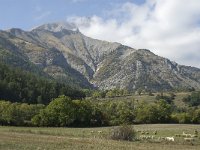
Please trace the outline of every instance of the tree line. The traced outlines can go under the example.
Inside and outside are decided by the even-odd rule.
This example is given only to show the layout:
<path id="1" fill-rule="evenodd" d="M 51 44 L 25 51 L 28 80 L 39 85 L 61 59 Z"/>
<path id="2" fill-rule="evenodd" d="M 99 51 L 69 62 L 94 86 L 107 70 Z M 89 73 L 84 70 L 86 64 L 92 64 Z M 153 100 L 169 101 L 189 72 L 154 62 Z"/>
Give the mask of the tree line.
<path id="1" fill-rule="evenodd" d="M 8 100 L 12 102 L 20 102 L 32 104 L 47 104 L 53 99 L 59 96 L 60 95 L 66 95 L 72 98 L 73 99 L 80 99 L 85 97 L 85 95 L 82 91 L 75 89 L 74 89 L 69 86 L 68 85 L 59 83 L 55 81 L 40 77 L 36 75 L 26 71 L 24 71 L 18 68 L 14 68 L 10 66 L 0 63 L 0 99 Z"/>
<path id="2" fill-rule="evenodd" d="M 153 123 L 193 123 L 200 124 L 200 108 L 196 107 L 190 107 L 183 109 L 178 108 L 172 104 L 163 99 L 158 100 L 152 103 L 139 102 L 135 100 L 117 101 L 94 102 L 90 100 L 73 100 L 66 96 L 60 96 L 52 101 L 47 105 L 48 106 L 35 104 L 13 103 L 5 101 L 0 101 L 0 125 L 7 125 L 42 126 L 57 127 L 80 127 L 103 126 L 109 126 L 125 124 Z"/>

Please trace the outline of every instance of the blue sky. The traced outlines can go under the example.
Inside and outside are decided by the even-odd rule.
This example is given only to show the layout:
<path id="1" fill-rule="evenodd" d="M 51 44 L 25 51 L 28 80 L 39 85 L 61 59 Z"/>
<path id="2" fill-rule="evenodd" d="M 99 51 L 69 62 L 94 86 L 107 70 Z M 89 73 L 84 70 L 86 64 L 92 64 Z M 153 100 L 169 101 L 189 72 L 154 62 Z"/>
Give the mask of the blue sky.
<path id="1" fill-rule="evenodd" d="M 118 42 L 132 47 L 138 49 L 142 48 L 149 49 L 156 54 L 168 58 L 181 64 L 199 67 L 200 69 L 200 0 L 0 0 L 1 3 L 0 8 L 1 11 L 0 16 L 0 29 L 21 28 L 25 30 L 29 30 L 45 23 L 69 21 L 76 24 L 81 32 L 89 37 L 112 42 Z"/>
<path id="2" fill-rule="evenodd" d="M 0 0 L 1 3 L 0 8 L 1 11 L 0 16 L 0 29 L 6 29 L 15 27 L 18 28 L 22 28 L 26 30 L 30 29 L 35 26 L 45 23 L 61 21 L 65 21 L 68 17 L 73 16 L 85 16 L 89 17 L 93 15 L 97 15 L 102 17 L 106 17 L 105 12 L 106 11 L 112 8 L 116 5 L 116 6 L 129 1 L 125 0 Z M 144 0 L 133 0 L 131 1 L 137 4 L 141 4 Z"/>

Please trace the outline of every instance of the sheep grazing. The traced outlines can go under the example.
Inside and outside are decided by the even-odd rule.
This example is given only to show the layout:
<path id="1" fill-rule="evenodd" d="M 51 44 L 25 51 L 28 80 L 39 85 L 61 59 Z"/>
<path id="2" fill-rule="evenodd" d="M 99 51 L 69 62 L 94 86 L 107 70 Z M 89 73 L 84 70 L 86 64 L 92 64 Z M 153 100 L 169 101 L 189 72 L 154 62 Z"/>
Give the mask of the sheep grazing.
<path id="1" fill-rule="evenodd" d="M 194 138 L 184 138 L 184 141 L 189 142 L 194 141 Z"/>
<path id="2" fill-rule="evenodd" d="M 141 134 L 145 135 L 143 134 L 147 134 L 148 136 L 149 132 L 147 131 L 141 131 L 140 130 Z"/>
<path id="3" fill-rule="evenodd" d="M 99 134 L 103 133 L 101 132 L 103 131 L 98 131 Z"/>
<path id="4" fill-rule="evenodd" d="M 151 139 L 155 139 L 155 136 L 151 136 Z"/>
<path id="5" fill-rule="evenodd" d="M 144 140 L 142 139 L 146 139 L 146 136 L 145 135 L 141 135 L 140 137 L 139 135 L 139 139 Z"/>
<path id="6" fill-rule="evenodd" d="M 174 137 L 166 137 L 165 140 L 174 142 L 175 141 Z"/>
<path id="7" fill-rule="evenodd" d="M 90 131 L 90 133 L 94 133 L 94 131 Z"/>
<path id="8" fill-rule="evenodd" d="M 138 138 L 142 140 L 147 140 L 154 139 L 156 137 L 154 136 L 148 136 L 142 135 Z"/>
<path id="9" fill-rule="evenodd" d="M 190 134 L 188 134 L 184 132 L 182 134 L 183 137 L 192 137 L 192 135 Z"/>
<path id="10" fill-rule="evenodd" d="M 199 136 L 197 135 L 191 135 L 191 138 L 195 138 Z"/>

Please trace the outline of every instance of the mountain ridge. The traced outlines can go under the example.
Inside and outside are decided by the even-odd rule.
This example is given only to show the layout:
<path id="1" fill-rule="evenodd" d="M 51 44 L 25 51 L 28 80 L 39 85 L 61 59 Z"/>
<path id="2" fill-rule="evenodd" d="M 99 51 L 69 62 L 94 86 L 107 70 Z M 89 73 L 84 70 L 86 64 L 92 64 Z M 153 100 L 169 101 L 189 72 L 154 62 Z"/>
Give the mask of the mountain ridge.
<path id="1" fill-rule="evenodd" d="M 94 86 L 104 90 L 109 89 L 116 88 L 132 90 L 133 91 L 141 88 L 154 91 L 175 89 L 178 88 L 192 88 L 200 89 L 200 69 L 188 66 L 180 65 L 165 58 L 156 55 L 149 50 L 145 49 L 136 49 L 123 45 L 119 43 L 115 43 L 93 39 L 84 35 L 76 27 L 76 31 L 73 26 L 64 26 L 55 23 L 40 26 L 30 31 L 24 31 L 20 29 L 13 28 L 6 31 L 0 31 L 0 49 L 7 49 L 11 54 L 14 53 L 13 48 L 6 47 L 3 40 L 8 41 L 9 45 L 14 45 L 15 49 L 24 56 L 23 58 L 37 67 L 50 76 L 58 80 L 62 79 L 62 82 L 68 82 L 67 78 L 73 78 L 73 82 L 77 81 L 83 85 L 86 85 L 90 87 Z"/>

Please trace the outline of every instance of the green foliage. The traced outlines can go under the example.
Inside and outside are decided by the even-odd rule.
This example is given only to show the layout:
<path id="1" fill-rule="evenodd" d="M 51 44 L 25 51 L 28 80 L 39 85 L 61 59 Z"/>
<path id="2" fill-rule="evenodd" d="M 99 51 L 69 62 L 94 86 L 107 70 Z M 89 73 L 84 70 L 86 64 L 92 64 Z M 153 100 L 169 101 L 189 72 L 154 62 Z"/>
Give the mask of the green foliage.
<path id="1" fill-rule="evenodd" d="M 136 133 L 132 126 L 128 125 L 122 125 L 124 126 L 114 127 L 116 128 L 112 129 L 111 134 L 111 139 L 116 140 L 122 140 L 131 141 L 135 140 L 136 134 Z"/>
<path id="2" fill-rule="evenodd" d="M 68 86 L 67 85 L 58 83 L 54 81 L 48 80 L 27 72 L 20 69 L 13 68 L 8 66 L 1 63 L 0 64 L 0 99 L 8 100 L 12 102 L 22 102 L 32 104 L 38 103 L 41 104 L 48 104 L 51 100 L 52 99 L 64 94 L 74 99 L 84 98 L 85 94 L 82 92 L 78 90 L 73 89 Z"/>
<path id="3" fill-rule="evenodd" d="M 114 91 L 109 91 L 106 93 L 106 97 L 110 98 L 114 98 L 116 95 Z"/>
<path id="4" fill-rule="evenodd" d="M 98 91 L 94 91 L 92 95 L 92 98 L 96 98 L 94 99 L 99 98 L 103 98 L 107 97 L 108 98 L 112 98 L 122 96 L 128 95 L 130 93 L 125 89 L 111 89 L 113 90 Z"/>
<path id="5" fill-rule="evenodd" d="M 99 98 L 105 98 L 106 94 L 106 91 L 94 91 L 92 95 L 92 98 L 96 98 L 94 99 Z"/>
<path id="6" fill-rule="evenodd" d="M 106 115 L 107 120 L 109 125 L 118 125 L 126 123 L 126 124 L 130 124 L 134 122 L 135 115 L 134 114 L 134 100 L 132 101 L 115 102 L 109 101 L 108 102 L 101 104 L 102 103 L 97 104 L 100 106 L 98 106 L 104 114 L 105 117 Z"/>
<path id="7" fill-rule="evenodd" d="M 51 102 L 48 106 L 32 119 L 32 123 L 38 126 L 90 126 L 101 125 L 103 120 L 102 114 L 101 113 L 97 108 L 93 107 L 91 103 L 88 101 L 76 100 L 72 100 L 68 97 L 64 96 L 59 96 L 61 97 L 57 98 Z"/>
<path id="8" fill-rule="evenodd" d="M 196 109 L 193 114 L 192 118 L 192 122 L 198 124 L 200 124 L 200 109 Z"/>
<path id="9" fill-rule="evenodd" d="M 182 112 L 180 113 L 175 113 L 171 115 L 171 120 L 175 123 L 182 123 L 180 124 L 187 123 L 191 123 L 192 118 L 191 117 L 189 114 L 190 113 Z"/>
<path id="10" fill-rule="evenodd" d="M 172 112 L 171 107 L 166 101 L 162 100 L 161 100 L 157 102 L 152 104 L 142 103 L 137 106 L 136 111 L 136 122 L 141 123 L 165 123 L 170 122 L 171 118 L 170 120 L 171 110 Z"/>
<path id="11" fill-rule="evenodd" d="M 92 90 L 88 89 L 84 89 L 82 90 L 83 92 L 86 96 L 87 97 L 91 97 L 92 95 Z"/>
<path id="12" fill-rule="evenodd" d="M 200 91 L 196 92 L 192 92 L 191 95 L 187 96 L 188 97 L 183 98 L 183 101 L 191 106 L 196 106 L 200 105 Z"/>
<path id="13" fill-rule="evenodd" d="M 30 105 L 23 103 L 22 104 L 18 103 L 13 103 L 6 101 L 0 101 L 0 124 L 3 125 L 30 125 L 31 118 L 37 114 L 38 114 L 40 110 L 44 108 L 44 105 Z"/>
<path id="14" fill-rule="evenodd" d="M 13 103 L 6 101 L 0 101 L 0 124 L 3 125 L 32 126 L 30 125 L 41 126 L 57 126 L 84 127 L 97 126 L 118 125 L 138 123 L 193 123 L 200 124 L 200 108 L 196 107 L 191 107 L 179 109 L 172 104 L 170 104 L 165 100 L 158 100 L 155 102 L 149 103 L 139 102 L 135 103 L 135 100 L 114 101 L 112 100 L 103 101 L 83 100 L 73 100 L 68 97 L 63 95 L 53 100 L 46 106 L 38 104 L 37 105 L 33 104 L 28 105 L 24 103 Z"/>
<path id="15" fill-rule="evenodd" d="M 176 123 L 190 123 L 199 124 L 200 122 L 200 108 L 193 108 L 192 107 L 188 108 L 188 109 L 178 113 L 176 112 L 177 113 L 172 113 L 171 117 L 173 122 Z"/>
<path id="16" fill-rule="evenodd" d="M 171 104 L 175 98 L 176 95 L 174 93 L 170 93 L 168 97 L 168 95 L 163 95 L 163 93 L 160 93 L 162 94 L 159 94 L 156 96 L 156 100 L 162 100 L 160 99 L 164 100 L 169 104 Z"/>

